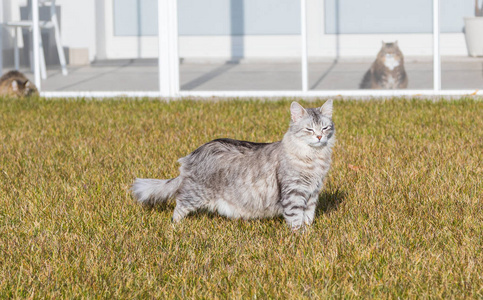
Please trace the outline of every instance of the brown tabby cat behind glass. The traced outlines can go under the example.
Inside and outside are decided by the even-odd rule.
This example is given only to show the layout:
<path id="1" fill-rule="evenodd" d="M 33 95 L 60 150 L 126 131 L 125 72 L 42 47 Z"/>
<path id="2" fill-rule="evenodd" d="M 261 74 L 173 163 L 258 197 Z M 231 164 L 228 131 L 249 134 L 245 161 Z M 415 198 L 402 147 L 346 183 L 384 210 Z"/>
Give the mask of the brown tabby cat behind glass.
<path id="1" fill-rule="evenodd" d="M 0 77 L 0 96 L 21 97 L 27 97 L 31 96 L 38 95 L 38 91 L 35 85 L 29 80 L 25 76 L 25 75 L 18 71 L 12 70 Z"/>
<path id="2" fill-rule="evenodd" d="M 365 74 L 360 85 L 360 89 L 403 89 L 407 88 L 408 80 L 404 67 L 404 60 L 402 52 L 400 50 L 397 41 L 393 43 L 388 43 L 382 42 L 382 47 L 370 69 Z"/>

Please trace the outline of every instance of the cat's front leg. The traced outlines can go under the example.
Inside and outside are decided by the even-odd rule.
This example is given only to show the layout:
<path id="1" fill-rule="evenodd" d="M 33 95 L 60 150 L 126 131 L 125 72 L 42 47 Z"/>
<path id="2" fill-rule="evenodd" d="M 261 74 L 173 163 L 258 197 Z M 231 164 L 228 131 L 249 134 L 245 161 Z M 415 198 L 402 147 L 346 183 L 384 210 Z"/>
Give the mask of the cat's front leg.
<path id="1" fill-rule="evenodd" d="M 282 199 L 281 203 L 283 208 L 283 214 L 284 218 L 289 226 L 295 231 L 301 229 L 304 224 L 304 212 L 306 209 L 306 199 L 302 193 L 296 193 L 292 192 Z"/>
<path id="2" fill-rule="evenodd" d="M 304 224 L 307 225 L 311 225 L 313 221 L 315 216 L 315 212 L 317 204 L 318 197 L 318 193 L 313 193 L 315 194 L 311 195 L 307 203 L 306 208 L 304 212 Z"/>

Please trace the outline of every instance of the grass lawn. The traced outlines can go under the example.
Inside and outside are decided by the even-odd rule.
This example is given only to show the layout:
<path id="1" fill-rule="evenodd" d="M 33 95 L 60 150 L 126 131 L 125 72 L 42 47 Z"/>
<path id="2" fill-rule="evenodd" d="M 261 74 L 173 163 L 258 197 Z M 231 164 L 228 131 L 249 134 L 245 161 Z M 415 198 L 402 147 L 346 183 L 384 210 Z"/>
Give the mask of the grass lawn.
<path id="1" fill-rule="evenodd" d="M 308 232 L 293 234 L 282 218 L 247 221 L 226 219 L 215 214 L 196 213 L 174 227 L 170 221 L 174 204 L 149 210 L 134 203 L 128 189 L 135 177 L 168 178 L 178 176 L 177 160 L 211 139 L 223 137 L 262 142 L 280 140 L 288 126 L 290 101 L 234 101 L 200 102 L 185 100 L 167 103 L 151 100 L 76 101 L 72 100 L 17 100 L 0 98 L 0 298 L 216 298 L 409 298 L 483 298 L 483 100 L 435 101 L 397 99 L 366 101 L 335 101 L 334 114 L 338 141 L 334 151 L 333 164 L 320 199 L 317 217 Z M 301 102 L 308 107 L 322 105 L 323 99 L 313 103 Z"/>

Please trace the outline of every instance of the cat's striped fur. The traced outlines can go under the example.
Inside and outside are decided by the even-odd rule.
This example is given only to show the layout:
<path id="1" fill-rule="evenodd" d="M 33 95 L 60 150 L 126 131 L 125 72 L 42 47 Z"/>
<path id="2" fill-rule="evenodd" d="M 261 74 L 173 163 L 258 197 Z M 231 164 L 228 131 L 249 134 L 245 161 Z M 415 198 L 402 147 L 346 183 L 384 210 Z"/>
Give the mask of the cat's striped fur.
<path id="1" fill-rule="evenodd" d="M 16 70 L 12 70 L 0 77 L 0 96 L 6 96 L 20 98 L 24 97 L 37 96 L 39 95 L 38 91 L 35 85 L 30 81 L 27 78 L 24 74 Z"/>
<path id="2" fill-rule="evenodd" d="M 397 41 L 393 43 L 388 43 L 382 42 L 382 47 L 378 54 L 376 59 L 364 76 L 360 84 L 360 89 L 405 89 L 408 85 L 408 77 L 405 70 L 404 63 L 404 58 Z"/>
<path id="3" fill-rule="evenodd" d="M 172 221 L 178 222 L 191 212 L 200 209 L 215 211 L 230 218 L 241 218 L 245 219 L 271 217 L 282 215 L 294 231 L 313 222 L 318 197 L 331 164 L 332 148 L 335 142 L 335 129 L 332 120 L 333 101 L 329 100 L 322 107 L 305 109 L 295 101 L 291 106 L 291 120 L 289 128 L 281 141 L 270 143 L 257 143 L 228 139 L 219 139 L 206 143 L 185 157 L 178 160 L 181 164 L 179 177 L 167 180 L 147 179 L 136 179 L 132 187 L 133 196 L 141 203 L 148 204 L 165 201 L 173 197 L 177 200 Z"/>

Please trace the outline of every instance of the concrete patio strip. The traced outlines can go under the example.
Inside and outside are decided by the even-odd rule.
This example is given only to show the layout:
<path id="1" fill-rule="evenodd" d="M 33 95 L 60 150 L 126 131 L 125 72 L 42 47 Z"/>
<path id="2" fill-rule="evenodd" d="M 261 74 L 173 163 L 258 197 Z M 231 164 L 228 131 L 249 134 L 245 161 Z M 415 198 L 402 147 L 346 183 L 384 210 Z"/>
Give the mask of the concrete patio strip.
<path id="1" fill-rule="evenodd" d="M 252 61 L 237 62 L 184 62 L 180 64 L 180 87 L 182 91 L 238 91 L 301 90 L 301 71 L 300 63 L 292 60 L 288 62 L 278 61 Z M 42 81 L 42 91 L 158 91 L 158 65 L 155 59 L 146 60 L 121 60 L 97 62 L 87 66 L 70 67 L 68 76 L 63 76 L 59 68 L 54 66 L 49 68 L 47 79 Z M 309 62 L 309 90 L 357 90 L 364 74 L 369 68 L 373 59 L 348 59 L 313 61 Z M 442 89 L 454 90 L 463 89 L 483 89 L 483 58 L 457 57 L 442 57 Z M 432 89 L 432 61 L 430 57 L 423 58 L 406 58 L 405 67 L 409 80 L 408 89 Z M 29 69 L 21 69 L 31 80 L 33 76 Z"/>

